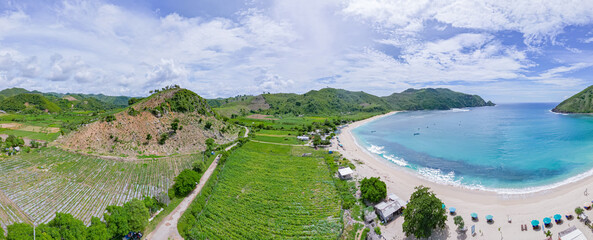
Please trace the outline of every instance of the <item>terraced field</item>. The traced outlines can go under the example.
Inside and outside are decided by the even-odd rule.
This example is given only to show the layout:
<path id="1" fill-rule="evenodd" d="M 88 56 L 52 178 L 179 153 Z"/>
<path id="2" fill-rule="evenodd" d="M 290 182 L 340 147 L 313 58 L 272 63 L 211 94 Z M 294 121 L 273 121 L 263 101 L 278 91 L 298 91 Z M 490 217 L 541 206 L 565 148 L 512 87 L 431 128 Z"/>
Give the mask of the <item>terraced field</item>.
<path id="1" fill-rule="evenodd" d="M 310 157 L 301 157 L 302 153 L 314 151 L 307 147 L 298 147 L 249 142 L 231 154 L 218 177 L 218 182 L 214 187 L 210 197 L 202 208 L 203 201 L 194 201 L 181 224 L 180 231 L 186 239 L 291 239 L 296 238 L 319 239 L 336 239 L 341 229 L 341 210 L 340 199 L 320 152 L 316 152 Z"/>
<path id="2" fill-rule="evenodd" d="M 166 191 L 173 183 L 173 179 L 182 169 L 190 168 L 193 160 L 202 156 L 198 155 L 170 157 L 130 162 L 123 162 L 72 153 L 55 148 L 46 148 L 36 152 L 15 156 L 0 161 L 0 191 L 34 221 L 38 223 L 44 223 L 49 221 L 55 216 L 55 212 L 70 213 L 75 217 L 89 223 L 92 216 L 102 217 L 106 207 L 110 205 L 121 205 L 133 198 L 139 198 L 145 195 L 154 196 Z M 23 219 L 16 214 L 6 213 L 12 211 L 9 206 L 5 206 L 0 196 L 0 223 L 6 225 Z M 8 216 L 14 216 L 6 219 L 2 217 L 3 213 Z"/>

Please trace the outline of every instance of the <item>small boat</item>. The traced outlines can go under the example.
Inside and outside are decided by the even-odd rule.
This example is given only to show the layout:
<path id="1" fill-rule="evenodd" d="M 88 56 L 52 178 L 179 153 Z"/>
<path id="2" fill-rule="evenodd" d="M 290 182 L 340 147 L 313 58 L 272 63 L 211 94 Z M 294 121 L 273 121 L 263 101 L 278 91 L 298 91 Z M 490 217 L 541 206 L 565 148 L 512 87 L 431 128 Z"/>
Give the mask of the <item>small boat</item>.
<path id="1" fill-rule="evenodd" d="M 414 136 L 419 135 L 421 134 L 417 132 L 413 134 Z"/>
<path id="2" fill-rule="evenodd" d="M 372 129 L 371 133 L 375 133 L 377 131 L 373 130 Z"/>

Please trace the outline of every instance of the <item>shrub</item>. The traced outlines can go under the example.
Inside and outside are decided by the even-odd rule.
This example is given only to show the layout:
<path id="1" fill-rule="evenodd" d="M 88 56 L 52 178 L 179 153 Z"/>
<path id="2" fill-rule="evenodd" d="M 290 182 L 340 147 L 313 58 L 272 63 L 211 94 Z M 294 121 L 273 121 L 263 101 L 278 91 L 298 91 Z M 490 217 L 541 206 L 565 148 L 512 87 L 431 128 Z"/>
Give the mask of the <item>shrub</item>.
<path id="1" fill-rule="evenodd" d="M 360 189 L 361 191 L 361 195 L 362 199 L 373 203 L 378 202 L 385 198 L 386 196 L 386 184 L 377 177 L 372 177 L 370 178 L 366 178 L 361 181 Z"/>
<path id="2" fill-rule="evenodd" d="M 374 230 L 377 235 L 381 235 L 381 230 L 379 226 L 378 226 L 374 228 Z"/>
<path id="3" fill-rule="evenodd" d="M 454 224 L 457 225 L 458 229 L 463 229 L 464 227 L 464 221 L 462 217 L 461 216 L 458 216 L 454 217 Z"/>
<path id="4" fill-rule="evenodd" d="M 111 122 L 116 120 L 115 116 L 113 115 L 107 115 L 106 117 L 105 115 L 104 121 L 107 122 Z"/>
<path id="5" fill-rule="evenodd" d="M 199 182 L 200 178 L 199 174 L 198 173 L 194 171 L 189 169 L 185 169 L 175 178 L 175 182 L 172 187 L 175 191 L 175 195 L 179 197 L 184 197 L 188 195 L 195 187 L 197 182 Z"/>
<path id="6" fill-rule="evenodd" d="M 166 144 L 165 143 L 168 138 L 168 134 L 167 133 L 163 133 L 163 135 L 162 133 L 159 139 L 158 142 L 160 145 Z"/>
<path id="7" fill-rule="evenodd" d="M 578 215 L 582 214 L 584 212 L 583 208 L 579 207 L 575 208 L 575 213 Z"/>
<path id="8" fill-rule="evenodd" d="M 212 125 L 212 122 L 208 121 L 204 124 L 206 125 L 203 127 L 207 130 L 211 129 Z"/>

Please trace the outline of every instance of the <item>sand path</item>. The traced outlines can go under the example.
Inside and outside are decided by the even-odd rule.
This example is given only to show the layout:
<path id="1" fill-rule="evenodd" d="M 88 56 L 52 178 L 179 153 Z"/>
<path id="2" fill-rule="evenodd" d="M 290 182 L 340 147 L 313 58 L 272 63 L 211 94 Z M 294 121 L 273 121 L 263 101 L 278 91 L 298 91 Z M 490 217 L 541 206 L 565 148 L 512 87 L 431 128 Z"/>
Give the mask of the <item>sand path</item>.
<path id="1" fill-rule="evenodd" d="M 351 130 L 367 122 L 394 113 L 390 113 L 353 123 L 343 128 L 338 137 L 344 148 L 338 147 L 335 138 L 331 149 L 339 151 L 347 158 L 359 160 L 361 164 L 356 163 L 355 176 L 358 180 L 367 177 L 378 176 L 387 183 L 388 193 L 394 193 L 403 199 L 408 200 L 415 186 L 422 185 L 430 187 L 448 207 L 456 207 L 458 215 L 463 217 L 467 226 L 476 225 L 477 236 L 460 235 L 456 232 L 453 217 L 449 215 L 447 222 L 448 228 L 432 239 L 544 239 L 545 235 L 542 230 L 535 231 L 530 226 L 530 221 L 536 219 L 542 222 L 543 217 L 551 217 L 557 213 L 562 215 L 571 214 L 575 215 L 574 209 L 593 199 L 592 195 L 585 196 L 584 191 L 589 188 L 593 189 L 593 178 L 589 177 L 579 181 L 549 190 L 526 194 L 499 194 L 492 192 L 476 190 L 471 190 L 453 186 L 440 184 L 429 181 L 408 169 L 401 167 L 368 152 L 359 146 L 352 135 Z M 553 238 L 558 239 L 557 233 L 571 226 L 575 226 L 583 232 L 588 239 L 593 239 L 593 232 L 576 218 L 571 221 L 566 220 L 560 225 L 553 224 L 549 230 L 553 233 Z M 399 217 L 381 228 L 385 239 L 405 239 L 402 229 L 403 217 Z M 486 223 L 484 216 L 489 214 L 493 215 L 495 221 L 491 224 Z M 469 215 L 475 211 L 479 216 L 479 221 L 473 223 Z M 521 231 L 521 224 L 528 224 L 529 231 Z M 593 216 L 593 211 L 585 211 L 586 215 Z M 507 221 L 508 217 L 512 218 L 512 224 Z"/>

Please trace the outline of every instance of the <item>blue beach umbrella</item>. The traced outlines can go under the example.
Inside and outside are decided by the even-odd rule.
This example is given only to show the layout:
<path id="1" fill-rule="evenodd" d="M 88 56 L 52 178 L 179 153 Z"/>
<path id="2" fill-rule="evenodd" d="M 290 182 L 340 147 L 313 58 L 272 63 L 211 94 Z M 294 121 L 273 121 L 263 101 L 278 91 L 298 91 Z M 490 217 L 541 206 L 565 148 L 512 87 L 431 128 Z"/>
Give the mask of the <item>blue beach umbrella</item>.
<path id="1" fill-rule="evenodd" d="M 446 205 L 444 204 L 442 204 L 442 209 L 445 209 L 446 207 Z"/>
<path id="2" fill-rule="evenodd" d="M 456 209 L 455 207 L 451 207 L 450 210 L 451 213 L 455 213 Z"/>
<path id="3" fill-rule="evenodd" d="M 493 216 L 491 215 L 487 215 L 486 218 L 488 221 L 492 220 L 493 218 Z"/>
<path id="4" fill-rule="evenodd" d="M 551 219 L 547 217 L 546 216 L 543 220 L 543 223 L 546 224 L 546 225 L 551 223 Z"/>
<path id="5" fill-rule="evenodd" d="M 555 216 L 554 214 L 554 219 L 557 221 L 561 220 L 562 216 L 560 214 L 556 214 Z"/>
<path id="6" fill-rule="evenodd" d="M 535 226 L 533 227 L 539 226 L 539 221 L 537 220 L 532 220 L 531 222 L 532 226 Z"/>
<path id="7" fill-rule="evenodd" d="M 473 218 L 477 218 L 478 217 L 477 213 L 471 213 L 471 217 Z"/>

